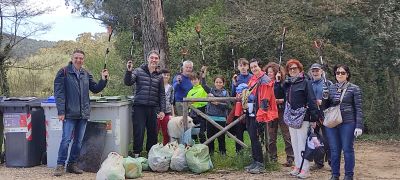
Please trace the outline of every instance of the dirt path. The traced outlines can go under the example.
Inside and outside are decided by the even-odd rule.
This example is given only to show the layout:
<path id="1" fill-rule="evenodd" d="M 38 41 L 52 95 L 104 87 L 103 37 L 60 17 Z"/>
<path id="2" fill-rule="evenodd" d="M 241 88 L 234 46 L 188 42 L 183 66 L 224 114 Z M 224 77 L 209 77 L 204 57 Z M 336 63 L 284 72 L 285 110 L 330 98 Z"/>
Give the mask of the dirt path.
<path id="1" fill-rule="evenodd" d="M 400 142 L 357 142 L 355 147 L 356 155 L 356 166 L 355 175 L 356 179 L 400 179 L 400 162 L 398 158 L 400 158 Z M 242 171 L 238 172 L 219 170 L 199 175 L 188 173 L 178 173 L 174 172 L 162 173 L 144 172 L 142 179 L 172 179 L 177 180 L 200 179 L 249 179 L 253 180 L 262 179 L 295 179 L 286 174 L 290 168 L 283 167 L 279 170 L 281 171 L 269 172 L 259 175 L 252 175 Z M 3 164 L 0 167 L 0 179 L 66 179 L 70 180 L 75 179 L 95 179 L 95 173 L 85 173 L 82 175 L 66 174 L 62 177 L 56 178 L 52 175 L 53 170 L 44 166 L 40 166 L 31 168 L 6 168 Z M 330 175 L 329 168 L 324 167 L 323 169 L 313 172 L 310 179 L 329 179 Z M 342 174 L 343 172 L 343 162 L 342 164 Z"/>

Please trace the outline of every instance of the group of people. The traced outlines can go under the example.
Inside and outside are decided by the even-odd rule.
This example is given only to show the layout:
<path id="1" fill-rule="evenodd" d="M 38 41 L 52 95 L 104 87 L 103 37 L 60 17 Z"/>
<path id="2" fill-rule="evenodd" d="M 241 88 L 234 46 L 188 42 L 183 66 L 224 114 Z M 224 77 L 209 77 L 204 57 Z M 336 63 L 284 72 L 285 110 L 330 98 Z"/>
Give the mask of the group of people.
<path id="1" fill-rule="evenodd" d="M 310 168 L 310 161 L 302 159 L 302 152 L 306 147 L 306 141 L 311 129 L 321 134 L 323 138 L 329 164 L 332 170 L 332 180 L 338 179 L 340 175 L 340 168 L 341 152 L 344 151 L 345 167 L 345 179 L 353 179 L 355 162 L 354 151 L 354 138 L 362 134 L 363 124 L 363 116 L 361 108 L 361 91 L 358 86 L 350 82 L 351 73 L 349 68 L 345 65 L 335 65 L 334 70 L 336 83 L 326 80 L 323 68 L 320 64 L 312 64 L 307 74 L 299 60 L 290 59 L 283 68 L 272 61 L 263 67 L 259 59 L 254 58 L 249 61 L 243 57 L 238 60 L 238 66 L 239 74 L 235 74 L 232 78 L 230 93 L 225 87 L 227 83 L 225 78 L 220 75 L 213 76 L 213 86 L 207 85 L 207 67 L 203 66 L 198 73 L 193 71 L 193 62 L 187 60 L 182 63 L 181 71 L 173 77 L 172 84 L 169 83 L 171 75 L 167 69 L 158 69 L 160 54 L 156 51 L 147 52 L 147 62 L 136 68 L 132 68 L 132 61 L 128 61 L 124 81 L 127 86 L 135 85 L 132 117 L 133 127 L 133 152 L 135 157 L 139 156 L 143 149 L 144 134 L 147 130 L 146 150 L 149 151 L 152 146 L 157 143 L 158 132 L 161 128 L 164 144 L 169 143 L 167 124 L 171 116 L 183 116 L 183 98 L 227 97 L 232 96 L 248 102 L 236 105 L 245 105 L 245 111 L 233 112 L 239 108 L 231 108 L 231 104 L 224 102 L 195 102 L 191 105 L 208 115 L 214 121 L 221 126 L 226 127 L 228 114 L 234 112 L 235 118 L 244 113 L 246 117 L 244 121 L 236 124 L 231 131 L 239 140 L 243 141 L 243 133 L 247 129 L 251 143 L 251 151 L 253 162 L 244 168 L 251 173 L 262 173 L 264 169 L 264 162 L 260 137 L 264 131 L 268 133 L 268 141 L 267 148 L 271 161 L 277 161 L 277 134 L 280 127 L 284 139 L 286 155 L 286 167 L 294 166 L 288 174 L 302 178 L 310 177 L 310 169 L 321 169 L 324 165 L 324 159 L 316 159 L 314 167 Z M 73 136 L 74 140 L 67 164 L 67 172 L 83 173 L 76 165 L 87 120 L 89 116 L 89 90 L 95 93 L 101 91 L 107 84 L 108 72 L 105 68 L 102 72 L 102 78 L 98 83 L 94 82 L 92 75 L 82 68 L 84 57 L 84 52 L 79 50 L 73 52 L 70 64 L 57 73 L 54 85 L 54 90 L 59 118 L 63 123 L 63 133 L 55 175 L 62 175 L 68 154 L 68 146 Z M 193 122 L 199 126 L 198 140 L 201 144 L 218 132 L 218 128 L 208 122 L 192 110 L 189 115 L 193 118 Z M 339 105 L 343 122 L 335 127 L 331 128 L 323 126 L 323 109 Z M 225 136 L 223 135 L 218 138 L 218 150 L 221 155 L 226 155 Z M 211 156 L 214 152 L 214 141 L 208 144 Z M 291 122 L 293 113 L 299 115 L 295 124 Z M 240 152 L 242 147 L 236 143 L 236 152 Z"/>

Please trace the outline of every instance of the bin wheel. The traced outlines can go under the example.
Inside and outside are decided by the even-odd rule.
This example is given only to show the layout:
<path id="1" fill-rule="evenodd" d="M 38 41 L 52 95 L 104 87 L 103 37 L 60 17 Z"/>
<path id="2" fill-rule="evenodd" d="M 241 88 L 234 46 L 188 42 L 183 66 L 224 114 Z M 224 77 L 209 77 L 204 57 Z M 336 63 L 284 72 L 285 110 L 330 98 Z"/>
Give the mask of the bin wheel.
<path id="1" fill-rule="evenodd" d="M 43 152 L 41 159 L 41 163 L 44 165 L 47 165 L 47 152 Z"/>

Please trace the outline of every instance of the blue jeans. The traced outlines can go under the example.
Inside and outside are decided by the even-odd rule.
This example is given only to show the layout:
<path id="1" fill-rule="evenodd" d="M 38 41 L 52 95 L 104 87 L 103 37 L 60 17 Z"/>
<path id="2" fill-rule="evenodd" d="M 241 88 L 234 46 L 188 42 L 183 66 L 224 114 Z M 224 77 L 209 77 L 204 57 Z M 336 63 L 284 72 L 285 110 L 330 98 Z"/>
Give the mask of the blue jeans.
<path id="1" fill-rule="evenodd" d="M 354 174 L 355 159 L 354 146 L 354 138 L 355 122 L 352 123 L 343 123 L 333 128 L 326 127 L 326 133 L 328 140 L 330 148 L 331 157 L 331 161 L 332 175 L 336 176 L 340 176 L 340 165 L 341 155 L 342 149 L 344 153 L 345 171 L 345 176 L 353 176 Z"/>
<path id="2" fill-rule="evenodd" d="M 59 149 L 58 156 L 57 164 L 60 165 L 64 165 L 67 159 L 68 155 L 68 151 L 71 140 L 73 139 L 73 143 L 71 149 L 70 155 L 68 161 L 67 165 L 68 164 L 76 163 L 79 157 L 83 139 L 86 127 L 87 121 L 86 119 L 65 119 L 63 122 L 63 127 L 62 138 Z"/>

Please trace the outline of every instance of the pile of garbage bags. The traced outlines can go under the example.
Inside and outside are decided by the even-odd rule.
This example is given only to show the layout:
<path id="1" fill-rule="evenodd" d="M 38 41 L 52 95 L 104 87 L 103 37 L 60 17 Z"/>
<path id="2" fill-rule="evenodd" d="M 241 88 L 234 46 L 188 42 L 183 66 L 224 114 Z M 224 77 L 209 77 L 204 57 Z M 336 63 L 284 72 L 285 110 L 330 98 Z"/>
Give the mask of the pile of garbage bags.
<path id="1" fill-rule="evenodd" d="M 151 147 L 148 155 L 148 159 L 142 157 L 136 158 L 129 157 L 124 158 L 116 152 L 111 152 L 103 162 L 99 170 L 96 175 L 96 180 L 118 180 L 127 178 L 130 179 L 137 178 L 142 176 L 142 171 L 151 170 L 157 172 L 165 172 L 170 169 L 176 171 L 187 171 L 189 170 L 195 173 L 202 173 L 212 169 L 213 165 L 211 159 L 208 149 L 208 146 L 201 144 L 196 144 L 190 147 L 190 146 L 185 147 L 184 145 L 175 143 L 168 143 L 167 145 L 157 144 Z"/>

